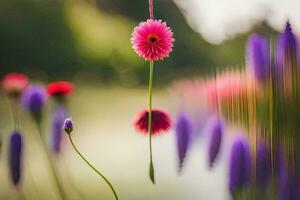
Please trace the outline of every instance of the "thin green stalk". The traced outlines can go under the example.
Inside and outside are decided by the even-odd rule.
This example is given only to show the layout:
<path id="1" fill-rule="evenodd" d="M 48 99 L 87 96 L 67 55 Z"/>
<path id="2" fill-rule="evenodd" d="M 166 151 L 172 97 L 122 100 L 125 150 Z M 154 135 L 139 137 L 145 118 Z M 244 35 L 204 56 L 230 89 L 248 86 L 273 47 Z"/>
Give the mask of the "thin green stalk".
<path id="1" fill-rule="evenodd" d="M 154 62 L 152 61 L 150 61 L 150 65 L 149 80 L 149 109 L 148 124 L 149 142 L 150 157 L 149 174 L 151 180 L 154 185 L 155 183 L 155 177 L 153 161 L 152 150 L 152 96 L 153 78 L 153 70 Z"/>
<path id="2" fill-rule="evenodd" d="M 61 181 L 58 176 L 54 162 L 52 157 L 49 151 L 47 146 L 42 137 L 42 133 L 40 125 L 38 123 L 38 130 L 39 134 L 38 139 L 39 137 L 40 142 L 42 145 L 48 162 L 51 170 L 50 170 L 57 186 L 58 188 L 61 199 L 64 200 L 68 199 L 66 194 L 63 188 Z"/>
<path id="3" fill-rule="evenodd" d="M 90 167 L 108 184 L 112 191 L 114 195 L 116 200 L 118 200 L 118 197 L 116 192 L 114 188 L 107 178 L 102 174 L 87 160 L 80 152 L 77 148 L 73 141 L 72 136 L 71 138 L 71 134 L 68 134 L 69 139 L 72 145 L 72 146 L 76 152 L 85 163 Z"/>
<path id="4" fill-rule="evenodd" d="M 9 97 L 7 99 L 9 107 L 9 111 L 11 112 L 9 112 L 11 116 L 10 117 L 15 130 L 18 130 L 19 126 L 18 128 L 18 125 L 16 117 L 16 108 L 15 110 L 16 105 L 12 105 L 15 103 L 14 99 L 13 99 Z"/>
<path id="5" fill-rule="evenodd" d="M 18 187 L 15 189 L 17 189 L 18 199 L 21 200 L 26 200 L 26 197 L 23 191 L 20 187 L 16 186 Z"/>

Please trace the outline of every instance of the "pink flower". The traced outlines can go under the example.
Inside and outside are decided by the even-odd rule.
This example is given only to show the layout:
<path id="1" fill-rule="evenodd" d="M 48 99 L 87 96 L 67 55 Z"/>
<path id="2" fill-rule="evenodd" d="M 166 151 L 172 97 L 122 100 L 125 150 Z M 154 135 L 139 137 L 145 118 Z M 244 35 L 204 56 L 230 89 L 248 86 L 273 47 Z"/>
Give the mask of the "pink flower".
<path id="1" fill-rule="evenodd" d="M 151 134 L 154 135 L 165 132 L 169 130 L 171 126 L 171 120 L 169 116 L 166 112 L 160 110 L 154 109 L 151 113 L 152 117 L 152 121 Z M 148 124 L 149 114 L 148 110 L 143 110 L 143 111 L 139 113 L 134 121 L 134 125 L 136 130 L 142 133 L 147 134 L 148 132 Z"/>
<path id="2" fill-rule="evenodd" d="M 207 82 L 206 83 L 202 85 L 202 92 L 204 97 L 210 106 L 211 105 L 217 105 L 218 101 L 221 102 L 225 100 L 232 99 L 236 99 L 251 93 L 254 91 L 254 87 L 253 83 L 254 81 L 243 72 L 237 71 L 226 71 L 221 74 L 215 79 L 207 80 Z"/>
<path id="3" fill-rule="evenodd" d="M 170 52 L 172 51 L 173 43 L 175 40 L 173 37 L 173 33 L 166 23 L 161 20 L 148 19 L 146 22 L 141 22 L 138 26 L 134 28 L 132 35 L 131 42 L 136 53 L 141 57 L 149 61 L 163 60 L 164 58 L 169 56 Z"/>
<path id="4" fill-rule="evenodd" d="M 22 93 L 29 83 L 28 77 L 24 74 L 13 72 L 11 72 L 4 76 L 4 77 L 2 80 L 2 88 L 6 94 L 14 96 L 18 96 Z"/>

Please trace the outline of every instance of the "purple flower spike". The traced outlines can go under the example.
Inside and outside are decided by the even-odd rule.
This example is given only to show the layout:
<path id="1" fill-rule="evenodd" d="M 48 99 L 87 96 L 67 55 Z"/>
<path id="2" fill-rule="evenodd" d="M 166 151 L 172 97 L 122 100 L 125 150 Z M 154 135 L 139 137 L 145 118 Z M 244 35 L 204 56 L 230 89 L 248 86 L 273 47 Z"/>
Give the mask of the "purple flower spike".
<path id="1" fill-rule="evenodd" d="M 265 142 L 260 142 L 258 145 L 257 149 L 256 160 L 256 180 L 259 187 L 262 191 L 265 191 L 268 184 L 270 182 L 272 169 L 271 164 L 271 156 L 270 151 Z"/>
<path id="2" fill-rule="evenodd" d="M 46 92 L 43 86 L 37 85 L 30 85 L 25 91 L 22 97 L 22 103 L 24 107 L 30 111 L 34 119 L 39 122 L 41 120 L 42 114 L 42 109 L 44 106 L 45 102 L 47 98 Z"/>
<path id="3" fill-rule="evenodd" d="M 177 141 L 177 146 L 179 162 L 179 171 L 181 171 L 185 158 L 189 149 L 189 148 L 191 141 L 192 127 L 192 123 L 188 117 L 185 113 L 181 113 L 178 117 L 175 124 L 176 137 Z"/>
<path id="4" fill-rule="evenodd" d="M 21 134 L 16 131 L 15 131 L 11 134 L 10 138 L 9 155 L 9 167 L 12 180 L 13 183 L 16 187 L 19 183 L 21 178 L 22 162 L 23 145 L 22 138 Z"/>
<path id="5" fill-rule="evenodd" d="M 219 118 L 216 118 L 213 123 L 211 128 L 210 135 L 208 150 L 208 154 L 209 164 L 210 168 L 212 168 L 215 162 L 220 151 L 223 137 L 224 131 L 224 125 L 223 121 Z"/>
<path id="6" fill-rule="evenodd" d="M 67 115 L 67 112 L 63 106 L 58 106 L 55 111 L 53 115 L 52 124 L 52 144 L 51 144 L 53 152 L 56 154 L 59 154 L 61 150 L 61 145 L 63 137 L 63 129 L 64 121 Z"/>
<path id="7" fill-rule="evenodd" d="M 251 169 L 251 161 L 250 148 L 248 142 L 246 138 L 242 136 L 238 136 L 233 143 L 230 156 L 229 173 L 229 189 L 231 194 L 235 194 L 238 190 L 243 188 L 243 187 L 247 186 L 250 181 Z"/>
<path id="8" fill-rule="evenodd" d="M 256 79 L 257 80 L 261 82 L 265 81 L 269 78 L 270 74 L 270 54 L 269 43 L 267 39 L 258 35 L 259 34 L 252 34 L 249 38 L 247 43 L 246 50 L 246 61 L 248 70 L 253 74 Z"/>
<path id="9" fill-rule="evenodd" d="M 292 63 L 295 58 L 296 60 L 297 52 L 297 41 L 295 36 L 292 30 L 291 26 L 289 22 L 287 22 L 286 25 L 284 32 L 280 34 L 277 41 L 276 58 L 276 69 L 277 77 L 282 79 L 283 71 L 284 71 L 284 67 L 288 61 L 289 62 Z"/>

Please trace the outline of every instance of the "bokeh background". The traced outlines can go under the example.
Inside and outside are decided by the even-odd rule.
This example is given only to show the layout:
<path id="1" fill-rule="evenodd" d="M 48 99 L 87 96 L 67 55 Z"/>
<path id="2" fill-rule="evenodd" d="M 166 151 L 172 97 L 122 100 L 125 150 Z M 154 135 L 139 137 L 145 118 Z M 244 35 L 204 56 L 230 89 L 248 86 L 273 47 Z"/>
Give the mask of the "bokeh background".
<path id="1" fill-rule="evenodd" d="M 147 173 L 148 161 L 148 139 L 142 135 L 137 134 L 132 125 L 135 113 L 147 106 L 147 92 L 148 70 L 147 63 L 138 57 L 131 48 L 130 39 L 133 28 L 140 21 L 147 19 L 148 13 L 148 0 L 0 0 L 0 76 L 12 71 L 24 72 L 34 81 L 46 83 L 57 80 L 70 80 L 76 85 L 76 92 L 68 98 L 71 114 L 75 123 L 74 140 L 85 156 L 106 174 L 114 184 L 121 198 L 125 200 L 182 199 L 204 199 L 225 200 L 230 198 L 227 189 L 225 159 L 210 173 L 206 161 L 206 147 L 201 140 L 192 149 L 182 175 L 178 177 L 176 150 L 173 130 L 166 135 L 154 138 L 154 155 L 158 183 L 154 186 L 149 182 Z M 154 11 L 156 17 L 167 21 L 175 34 L 176 43 L 170 58 L 155 64 L 155 82 L 154 103 L 155 107 L 163 108 L 175 116 L 178 110 L 178 103 L 168 88 L 172 82 L 183 78 L 204 77 L 214 74 L 216 70 L 226 67 L 244 67 L 245 42 L 250 33 L 257 32 L 274 38 L 288 19 L 298 31 L 300 26 L 299 13 L 295 10 L 300 3 L 295 0 L 283 1 L 259 0 L 184 0 L 154 0 Z M 38 143 L 32 139 L 31 134 L 36 131 L 30 118 L 25 112 L 22 117 L 24 125 L 23 129 L 26 136 L 24 172 L 21 189 L 27 199 L 58 199 L 57 193 Z M 57 159 L 60 174 L 64 181 L 65 187 L 71 199 L 114 199 L 109 188 L 89 169 L 79 159 L 65 139 L 63 153 Z M 18 194 L 10 182 L 7 170 L 7 137 L 12 128 L 5 99 L 2 94 L 0 108 L 1 119 L 0 126 L 3 142 L 0 161 L 1 168 L 0 199 L 19 199 Z M 43 126 L 46 135 L 50 129 L 50 115 L 54 105 L 50 100 L 45 111 Z"/>

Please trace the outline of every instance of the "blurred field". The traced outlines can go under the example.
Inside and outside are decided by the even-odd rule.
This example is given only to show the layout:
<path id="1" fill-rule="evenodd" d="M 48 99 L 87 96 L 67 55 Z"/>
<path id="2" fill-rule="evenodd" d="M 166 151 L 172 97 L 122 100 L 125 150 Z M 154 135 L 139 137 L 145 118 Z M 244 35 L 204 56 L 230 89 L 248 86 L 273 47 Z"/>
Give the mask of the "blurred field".
<path id="1" fill-rule="evenodd" d="M 226 168 L 223 161 L 212 172 L 208 172 L 206 158 L 206 146 L 201 142 L 194 146 L 188 159 L 182 175 L 178 177 L 177 170 L 177 160 L 173 130 L 166 135 L 154 138 L 154 156 L 156 169 L 157 183 L 154 187 L 150 182 L 147 175 L 148 165 L 148 142 L 147 137 L 136 133 L 132 126 L 132 121 L 135 113 L 145 106 L 147 101 L 147 95 L 145 89 L 104 88 L 100 86 L 80 86 L 70 100 L 70 108 L 75 125 L 74 140 L 80 150 L 93 163 L 109 178 L 119 193 L 120 199 L 125 200 L 151 200 L 155 199 L 174 200 L 188 199 L 192 200 L 205 199 L 224 200 L 229 199 L 226 183 Z M 113 199 L 112 193 L 104 182 L 97 177 L 79 158 L 70 147 L 69 141 L 65 140 L 63 154 L 57 160 L 63 180 L 70 199 L 87 199 L 91 200 L 96 199 L 106 200 Z M 26 136 L 25 152 L 26 151 L 24 168 L 25 172 L 21 189 L 27 199 L 57 199 L 57 193 L 44 160 L 43 153 L 31 134 L 36 134 L 29 117 L 25 114 L 23 131 Z M 6 164 L 6 154 L 7 144 L 4 140 L 3 151 L 1 155 L 1 168 L 0 199 L 19 199 L 16 191 L 11 185 L 8 176 Z M 154 96 L 154 107 L 163 107 L 174 116 L 176 112 L 176 102 L 167 90 L 156 90 Z M 6 141 L 7 135 L 12 128 L 7 115 L 7 107 L 1 97 L 0 112 L 2 118 L 0 122 L 1 131 Z M 46 113 L 48 117 L 44 120 L 45 132 L 49 133 L 49 115 L 52 106 L 50 101 Z"/>

